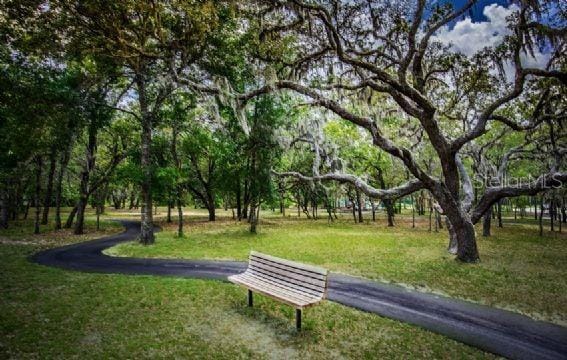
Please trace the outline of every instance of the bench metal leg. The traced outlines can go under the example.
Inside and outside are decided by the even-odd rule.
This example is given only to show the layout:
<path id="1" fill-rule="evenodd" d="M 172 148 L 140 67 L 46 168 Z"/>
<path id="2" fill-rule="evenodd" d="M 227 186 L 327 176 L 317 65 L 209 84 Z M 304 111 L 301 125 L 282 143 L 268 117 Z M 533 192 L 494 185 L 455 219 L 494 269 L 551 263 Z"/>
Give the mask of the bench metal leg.
<path id="1" fill-rule="evenodd" d="M 248 306 L 251 307 L 253 306 L 253 292 L 250 290 L 248 290 Z"/>
<path id="2" fill-rule="evenodd" d="M 302 310 L 300 309 L 296 309 L 296 327 L 297 331 L 300 331 L 301 329 L 301 322 Z"/>

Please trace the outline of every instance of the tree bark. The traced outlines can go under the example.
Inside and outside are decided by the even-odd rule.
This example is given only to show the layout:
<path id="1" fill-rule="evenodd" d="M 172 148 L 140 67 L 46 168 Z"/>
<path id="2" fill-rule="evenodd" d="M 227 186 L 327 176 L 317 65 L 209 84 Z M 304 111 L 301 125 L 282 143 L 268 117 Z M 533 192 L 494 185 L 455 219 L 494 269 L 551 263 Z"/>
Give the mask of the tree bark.
<path id="1" fill-rule="evenodd" d="M 250 224 L 250 232 L 256 234 L 257 232 L 257 227 L 258 221 L 256 209 L 256 205 L 254 201 L 251 201 L 250 208 L 249 220 Z"/>
<path id="2" fill-rule="evenodd" d="M 356 192 L 356 196 L 358 211 L 358 221 L 359 223 L 363 223 L 362 206 L 362 199 L 361 194 L 359 189 L 357 189 Z"/>
<path id="3" fill-rule="evenodd" d="M 208 206 L 208 211 L 209 215 L 208 217 L 209 221 L 215 221 L 216 219 L 216 210 L 213 201 L 213 204 Z"/>
<path id="4" fill-rule="evenodd" d="M 437 222 L 436 229 L 443 229 L 441 214 L 438 212 L 436 212 L 436 220 Z"/>
<path id="5" fill-rule="evenodd" d="M 549 202 L 549 207 L 550 225 L 550 231 L 553 232 L 554 232 L 554 228 L 555 212 L 555 203 L 553 193 Z"/>
<path id="6" fill-rule="evenodd" d="M 351 203 L 352 210 L 352 214 L 354 222 L 357 223 L 356 210 L 356 204 L 353 196 L 352 195 L 351 191 L 349 189 L 349 195 L 348 193 L 350 203 Z"/>
<path id="7" fill-rule="evenodd" d="M 45 195 L 44 201 L 44 205 L 42 217 L 41 224 L 46 225 L 48 222 L 49 213 L 52 200 L 53 190 L 53 185 L 56 168 L 57 160 L 57 153 L 54 147 L 50 154 L 50 165 L 48 175 L 48 180 Z"/>
<path id="8" fill-rule="evenodd" d="M 539 235 L 542 236 L 543 236 L 543 221 L 544 203 L 544 198 L 543 193 L 540 197 L 540 205 L 539 224 Z"/>
<path id="9" fill-rule="evenodd" d="M 278 183 L 279 200 L 280 206 L 280 213 L 281 213 L 284 218 L 285 216 L 285 197 L 284 199 L 285 193 L 285 186 L 283 182 L 283 181 L 280 180 Z"/>
<path id="10" fill-rule="evenodd" d="M 411 195 L 412 207 L 412 228 L 415 228 L 415 206 L 416 204 L 415 199 L 413 195 Z M 451 246 L 448 247 L 451 248 Z"/>
<path id="11" fill-rule="evenodd" d="M 487 237 L 491 236 L 491 225 L 492 207 L 490 207 L 486 212 L 483 217 L 483 234 L 481 234 L 485 237 Z"/>
<path id="12" fill-rule="evenodd" d="M 0 227 L 3 228 L 8 228 L 8 204 L 6 192 L 4 189 L 0 189 Z"/>
<path id="13" fill-rule="evenodd" d="M 167 205 L 167 223 L 172 223 L 171 212 L 173 205 L 170 200 L 168 200 Z"/>
<path id="14" fill-rule="evenodd" d="M 563 197 L 562 200 L 562 205 L 561 209 L 562 217 L 562 221 L 563 223 L 567 223 L 567 210 L 565 202 L 565 197 Z"/>
<path id="15" fill-rule="evenodd" d="M 562 230 L 562 224 L 564 219 L 564 215 L 566 215 L 562 213 L 560 214 L 559 215 L 558 223 L 559 227 L 559 231 L 561 234 Z M 565 207 L 565 203 L 564 197 L 562 197 L 561 202 L 561 212 L 563 212 Z"/>
<path id="16" fill-rule="evenodd" d="M 538 202 L 536 196 L 533 196 L 532 198 L 532 202 L 534 209 L 534 219 L 537 220 L 538 220 L 538 211 L 537 206 L 538 208 Z"/>
<path id="17" fill-rule="evenodd" d="M 178 226 L 177 235 L 180 239 L 184 237 L 183 201 L 183 188 L 182 184 L 178 181 L 176 185 L 175 192 L 175 200 L 177 209 L 178 217 Z M 178 155 L 177 148 L 177 142 L 179 130 L 177 119 L 173 122 L 172 136 L 171 151 L 174 162 L 177 169 L 178 173 L 181 173 L 181 162 Z"/>
<path id="18" fill-rule="evenodd" d="M 502 200 L 499 200 L 497 203 L 497 214 L 498 226 L 499 228 L 503 228 L 502 217 Z"/>
<path id="19" fill-rule="evenodd" d="M 146 81 L 144 74 L 139 73 L 135 75 L 135 80 L 138 92 L 138 98 L 141 116 L 141 125 L 142 129 L 141 136 L 141 168 L 143 176 L 141 187 L 142 208 L 141 209 L 141 225 L 140 242 L 145 245 L 153 244 L 155 241 L 153 225 L 153 221 L 152 182 L 152 176 L 151 151 L 153 118 L 148 106 L 146 88 Z"/>
<path id="20" fill-rule="evenodd" d="M 430 198 L 429 203 L 429 232 L 433 231 L 432 230 L 432 220 L 433 210 L 432 201 Z"/>
<path id="21" fill-rule="evenodd" d="M 34 226 L 34 234 L 40 234 L 40 225 L 41 203 L 41 181 L 43 161 L 42 156 L 38 155 L 36 158 L 36 164 L 35 199 L 35 206 L 36 208 Z"/>
<path id="22" fill-rule="evenodd" d="M 395 213 L 393 201 L 389 199 L 384 199 L 383 202 L 385 209 L 386 207 L 388 227 L 393 227 L 394 225 L 394 221 Z"/>
<path id="23" fill-rule="evenodd" d="M 80 181 L 80 191 L 77 206 L 76 220 L 74 230 L 74 234 L 78 235 L 84 233 L 84 224 L 85 212 L 89 196 L 89 184 L 91 171 L 93 170 L 96 162 L 97 141 L 98 127 L 95 119 L 92 119 L 88 129 L 88 142 L 85 156 L 86 160 L 81 172 Z"/>
<path id="24" fill-rule="evenodd" d="M 75 217 L 78 210 L 78 202 L 72 209 L 67 218 L 64 228 L 68 229 L 72 227 L 74 222 Z"/>
<path id="25" fill-rule="evenodd" d="M 62 191 L 63 180 L 65 175 L 70 158 L 70 154 L 72 150 L 72 140 L 61 155 L 59 170 L 57 178 L 56 188 L 55 203 L 55 229 L 57 230 L 61 229 L 62 225 L 61 213 Z"/>
<path id="26" fill-rule="evenodd" d="M 136 192 L 132 191 L 130 193 L 130 198 L 129 205 L 128 209 L 130 210 L 134 209 L 135 205 L 135 200 L 136 198 L 135 193 Z"/>
<path id="27" fill-rule="evenodd" d="M 244 182 L 243 204 L 242 211 L 242 219 L 247 219 L 248 217 L 248 209 L 250 202 L 249 184 L 247 179 L 245 179 Z M 247 168 L 251 167 L 249 166 L 251 165 L 247 164 Z"/>
<path id="28" fill-rule="evenodd" d="M 242 205 L 241 192 L 241 188 L 240 179 L 238 178 L 237 177 L 236 186 L 235 196 L 236 200 L 237 216 L 238 221 L 242 221 Z"/>
<path id="29" fill-rule="evenodd" d="M 182 192 L 181 185 L 178 185 L 177 188 L 177 194 L 176 192 L 177 197 L 176 202 L 178 213 L 178 237 L 180 238 L 184 237 L 184 233 L 183 226 L 184 226 L 183 222 L 184 222 L 183 216 L 182 197 Z"/>
<path id="30" fill-rule="evenodd" d="M 455 231 L 448 218 L 446 216 L 446 223 L 450 238 L 449 241 L 448 249 L 447 249 L 449 253 L 454 255 L 458 253 L 458 240 L 457 235 Z"/>
<path id="31" fill-rule="evenodd" d="M 206 205 L 208 212 L 208 217 L 209 221 L 215 221 L 216 219 L 216 209 L 215 194 L 211 184 L 211 179 L 209 176 L 209 182 L 206 184 L 204 184 L 206 193 L 205 195 L 206 197 Z"/>
<path id="32" fill-rule="evenodd" d="M 450 211 L 453 209 L 447 209 L 449 210 L 446 214 L 449 221 L 458 246 L 457 253 L 457 259 L 462 262 L 471 263 L 478 262 L 480 258 L 479 257 L 474 226 L 467 214 L 462 213 L 462 210 L 456 209 L 457 213 Z"/>

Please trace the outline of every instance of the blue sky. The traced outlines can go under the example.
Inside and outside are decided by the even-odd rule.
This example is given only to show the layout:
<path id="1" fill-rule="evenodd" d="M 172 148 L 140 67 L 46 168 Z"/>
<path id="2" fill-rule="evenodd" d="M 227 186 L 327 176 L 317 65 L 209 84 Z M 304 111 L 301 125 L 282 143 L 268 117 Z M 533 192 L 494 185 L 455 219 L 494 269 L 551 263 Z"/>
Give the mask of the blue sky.
<path id="1" fill-rule="evenodd" d="M 474 22 L 488 21 L 488 19 L 483 12 L 484 8 L 492 4 L 496 4 L 505 7 L 507 7 L 513 2 L 509 0 L 479 0 L 465 15 L 464 17 L 469 17 Z M 458 9 L 462 7 L 466 4 L 468 0 L 450 0 L 446 2 L 452 2 L 454 8 Z"/>

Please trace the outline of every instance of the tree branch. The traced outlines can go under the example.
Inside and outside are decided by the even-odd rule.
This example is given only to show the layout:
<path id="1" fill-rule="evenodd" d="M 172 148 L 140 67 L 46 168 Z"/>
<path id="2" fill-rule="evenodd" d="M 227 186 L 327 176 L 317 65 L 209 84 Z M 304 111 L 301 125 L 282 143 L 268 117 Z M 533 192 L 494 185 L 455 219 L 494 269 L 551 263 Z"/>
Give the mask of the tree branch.
<path id="1" fill-rule="evenodd" d="M 503 198 L 510 197 L 515 197 L 523 195 L 534 195 L 542 191 L 559 188 L 563 187 L 567 180 L 567 173 L 555 172 L 543 175 L 536 179 L 536 180 L 515 186 L 491 187 L 486 189 L 484 194 L 474 209 L 471 215 L 471 220 L 475 223 L 479 221 L 483 215 L 494 203 Z"/>
<path id="2" fill-rule="evenodd" d="M 388 189 L 377 189 L 371 186 L 357 176 L 347 174 L 331 173 L 315 176 L 306 176 L 298 172 L 273 172 L 276 176 L 283 177 L 293 177 L 305 182 L 322 181 L 336 181 L 342 183 L 349 183 L 351 184 L 371 198 L 388 199 L 396 199 L 410 194 L 424 188 L 423 183 L 419 180 L 415 179 L 408 182 L 406 184 Z"/>

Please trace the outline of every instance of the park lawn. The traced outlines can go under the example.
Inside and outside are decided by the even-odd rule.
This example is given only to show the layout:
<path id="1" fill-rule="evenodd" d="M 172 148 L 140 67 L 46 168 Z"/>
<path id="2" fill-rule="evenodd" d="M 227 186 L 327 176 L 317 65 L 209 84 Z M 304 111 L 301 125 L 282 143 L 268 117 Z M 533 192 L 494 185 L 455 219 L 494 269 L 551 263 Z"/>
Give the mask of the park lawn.
<path id="1" fill-rule="evenodd" d="M 180 239 L 175 236 L 175 224 L 163 224 L 163 232 L 157 234 L 155 246 L 143 246 L 135 242 L 121 244 L 106 251 L 109 255 L 137 257 L 246 260 L 251 249 L 286 258 L 322 266 L 336 272 L 400 284 L 417 290 L 442 294 L 522 313 L 537 319 L 567 326 L 567 236 L 546 231 L 545 237 L 539 237 L 536 222 L 531 219 L 516 220 L 507 218 L 503 229 L 493 227 L 493 237 L 477 239 L 482 262 L 471 265 L 458 264 L 446 251 L 447 231 L 429 232 L 427 217 L 419 218 L 416 228 L 412 228 L 410 216 L 398 217 L 396 228 L 387 228 L 383 217 L 375 223 L 354 224 L 346 213 L 342 219 L 330 224 L 325 219 L 316 221 L 291 217 L 283 219 L 267 212 L 257 235 L 249 234 L 247 224 L 238 224 L 226 217 L 214 223 L 199 220 L 186 224 L 186 238 Z"/>
<path id="2" fill-rule="evenodd" d="M 46 232 L 36 238 L 50 238 L 39 243 L 15 239 L 0 244 L 0 359 L 73 358 L 90 359 L 113 358 L 305 358 L 323 359 L 345 357 L 354 358 L 455 358 L 486 359 L 494 356 L 417 327 L 373 315 L 330 302 L 306 310 L 304 317 L 304 331 L 295 333 L 293 309 L 258 295 L 253 309 L 247 308 L 245 291 L 234 285 L 220 282 L 168 277 L 138 276 L 81 273 L 42 266 L 29 262 L 28 257 L 40 249 L 69 243 L 68 239 L 59 237 L 59 232 Z M 100 234 L 90 232 L 87 237 L 91 238 Z M 2 232 L 1 237 L 11 239 Z"/>

